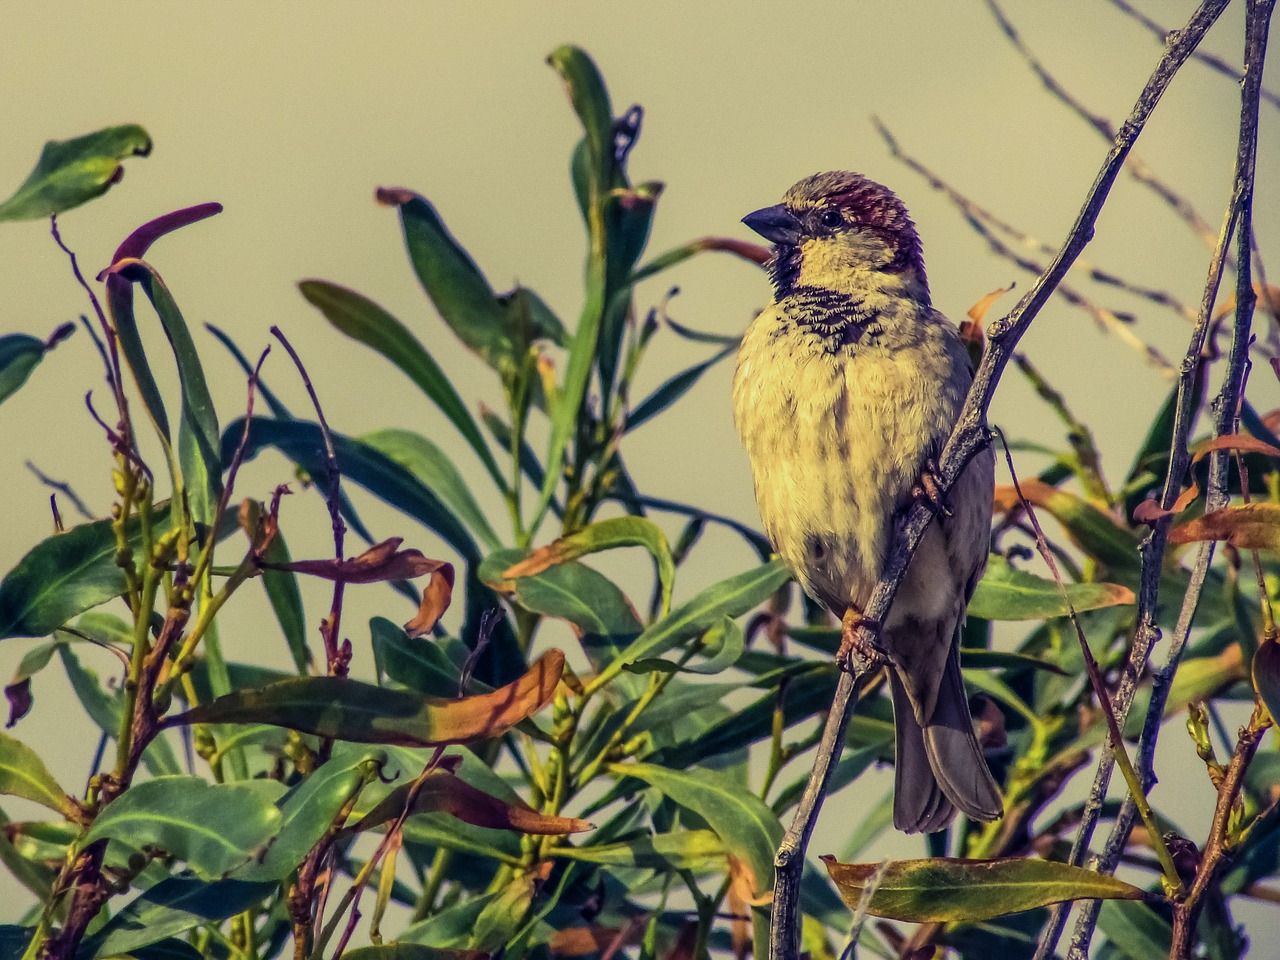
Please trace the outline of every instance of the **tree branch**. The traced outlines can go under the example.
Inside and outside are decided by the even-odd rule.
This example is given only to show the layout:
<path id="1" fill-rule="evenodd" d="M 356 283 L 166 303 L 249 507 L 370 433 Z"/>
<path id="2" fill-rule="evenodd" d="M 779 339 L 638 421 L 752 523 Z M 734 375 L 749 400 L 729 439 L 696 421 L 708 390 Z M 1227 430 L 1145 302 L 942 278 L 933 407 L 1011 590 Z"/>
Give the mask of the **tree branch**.
<path id="1" fill-rule="evenodd" d="M 988 330 L 989 343 L 957 424 L 938 462 L 941 491 L 949 490 L 968 461 L 990 441 L 985 416 L 1000 377 L 1021 337 L 1092 237 L 1096 221 L 1127 155 L 1172 79 L 1227 4 L 1227 0 L 1204 0 L 1184 29 L 1170 34 L 1166 49 L 1121 128 L 1060 251 L 1009 315 L 993 323 Z M 840 678 L 811 775 L 795 816 L 775 859 L 775 884 L 769 954 L 771 960 L 792 960 L 799 954 L 799 891 L 807 846 L 847 727 L 848 711 L 856 679 L 870 668 L 869 663 L 856 663 Z M 866 621 L 884 622 L 895 592 L 933 515 L 928 506 L 919 502 L 897 520 L 892 548 L 882 576 L 863 612 L 862 640 L 870 647 L 875 638 Z"/>

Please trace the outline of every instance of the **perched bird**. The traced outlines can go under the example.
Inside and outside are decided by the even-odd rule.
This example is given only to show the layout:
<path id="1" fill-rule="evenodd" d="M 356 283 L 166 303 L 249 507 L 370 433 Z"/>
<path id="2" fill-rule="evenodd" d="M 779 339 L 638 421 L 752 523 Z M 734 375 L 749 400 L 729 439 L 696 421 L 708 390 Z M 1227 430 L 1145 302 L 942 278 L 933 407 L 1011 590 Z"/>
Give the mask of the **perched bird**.
<path id="1" fill-rule="evenodd" d="M 843 620 L 847 644 L 887 560 L 895 514 L 921 495 L 932 495 L 938 515 L 921 541 L 879 634 L 879 645 L 887 660 L 896 727 L 894 827 L 909 833 L 941 830 L 959 810 L 978 821 L 1001 816 L 1002 799 L 975 736 L 959 665 L 959 628 L 988 554 L 994 483 L 994 455 L 987 447 L 971 461 L 942 502 L 936 500 L 935 461 L 954 426 L 972 381 L 971 364 L 957 327 L 931 305 L 919 237 L 903 203 L 890 190 L 854 172 L 827 172 L 804 179 L 788 190 L 782 203 L 750 213 L 742 222 L 775 245 L 767 265 L 775 290 L 773 302 L 752 322 L 740 345 L 733 389 L 734 418 L 751 463 L 758 506 L 768 537 L 807 593 Z"/>

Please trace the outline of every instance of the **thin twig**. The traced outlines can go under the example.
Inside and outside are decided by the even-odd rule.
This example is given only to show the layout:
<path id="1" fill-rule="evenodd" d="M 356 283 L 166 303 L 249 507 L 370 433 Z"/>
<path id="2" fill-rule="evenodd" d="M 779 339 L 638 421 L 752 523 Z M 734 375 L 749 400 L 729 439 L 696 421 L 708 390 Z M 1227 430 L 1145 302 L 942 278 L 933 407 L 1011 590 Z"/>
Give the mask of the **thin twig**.
<path id="1" fill-rule="evenodd" d="M 1088 109 L 1059 82 L 1027 46 L 1016 29 L 994 0 L 986 0 L 989 9 L 1009 41 L 1050 94 L 1057 98 L 1106 140 L 1114 141 L 1117 135 L 1114 125 L 1109 119 Z M 1131 177 L 1150 189 L 1183 220 L 1202 243 L 1212 250 L 1215 238 L 1211 228 L 1190 202 L 1158 178 L 1140 157 L 1133 155 L 1127 159 L 1126 168 Z"/>
<path id="2" fill-rule="evenodd" d="M 282 343 L 297 367 L 306 389 L 312 401 L 325 445 L 328 471 L 324 486 L 324 494 L 331 520 L 335 557 L 339 561 L 344 560 L 344 541 L 346 527 L 341 515 L 340 490 L 341 474 L 331 432 L 312 382 L 299 356 L 283 332 L 275 325 L 269 330 Z M 321 624 L 321 631 L 325 649 L 328 674 L 332 676 L 346 676 L 350 657 L 349 645 L 339 646 L 339 636 L 345 582 L 335 579 L 330 613 Z"/>
<path id="3" fill-rule="evenodd" d="M 958 209 L 969 224 L 988 244 L 993 252 L 1032 274 L 1039 274 L 1043 268 L 1041 263 L 1022 256 L 1001 240 L 996 231 L 1006 234 L 1026 248 L 1042 256 L 1051 256 L 1056 252 L 1054 248 L 1004 220 L 960 191 L 917 158 L 905 152 L 898 140 L 879 117 L 873 116 L 872 123 L 888 147 L 891 155 L 926 180 L 931 187 L 940 192 Z M 1072 268 L 1098 283 L 1118 289 L 1172 310 L 1185 319 L 1195 321 L 1197 314 L 1169 292 L 1133 283 L 1082 258 Z M 1126 326 L 1131 317 L 1110 311 L 1096 305 L 1072 288 L 1060 286 L 1057 293 L 1074 306 L 1086 309 L 1100 326 L 1117 333 L 1142 354 L 1151 351 L 1150 347 L 1133 336 Z"/>
<path id="4" fill-rule="evenodd" d="M 1265 52 L 1266 26 L 1274 0 L 1259 6 L 1252 0 L 1249 9 L 1245 57 L 1247 79 L 1242 91 L 1240 130 L 1232 195 L 1211 261 L 1197 324 L 1184 360 L 1168 471 L 1160 505 L 1168 510 L 1175 500 L 1190 460 L 1186 443 L 1193 417 L 1195 368 L 1202 351 L 1225 262 L 1227 248 L 1234 230 L 1242 246 L 1241 269 L 1251 305 L 1251 288 L 1248 283 L 1248 223 L 1251 207 L 1256 156 L 1259 97 Z M 1152 690 L 1139 747 L 1138 771 L 1147 784 L 1154 780 L 1154 752 L 1169 690 L 1185 646 L 1214 549 L 1212 540 L 1201 545 L 1171 643 L 1166 663 L 1153 673 Z M 1163 556 L 1172 517 L 1161 517 L 1142 545 L 1142 572 L 1138 608 L 1138 627 L 1122 683 L 1135 685 L 1145 666 L 1151 643 L 1160 636 L 1155 618 Z M 1130 798 L 1122 807 L 1097 866 L 1101 872 L 1112 872 L 1132 828 L 1135 810 Z M 1223 391 L 1234 391 L 1243 374 L 1251 315 L 1238 320 Z M 1082 907 L 1072 940 L 1069 958 L 1086 958 L 1101 903 L 1093 900 Z M 1066 916 L 1055 910 L 1036 958 L 1051 954 L 1050 939 L 1055 942 Z M 1073 850 L 1073 859 L 1083 854 L 1097 816 L 1086 808 L 1086 818 Z M 1225 503 L 1225 486 L 1214 491 L 1211 461 L 1210 490 L 1206 497 L 1208 510 Z M 1227 400 L 1219 394 L 1217 435 L 1230 431 L 1231 420 L 1221 419 Z M 1095 788 L 1109 776 L 1105 755 L 1100 763 Z M 1253 26 L 1257 18 L 1265 24 L 1260 34 Z M 1235 403 L 1229 409 L 1232 420 L 1235 416 Z M 1243 336 L 1244 343 L 1237 348 L 1236 341 Z"/>
<path id="5" fill-rule="evenodd" d="M 1227 0 L 1205 0 L 1182 31 L 1175 32 L 1115 140 L 1059 253 L 1008 316 L 994 322 L 988 330 L 988 347 L 979 366 L 961 416 L 939 458 L 939 488 L 946 493 L 972 457 L 990 442 L 985 416 L 1000 377 L 1018 342 L 1093 235 L 1095 224 L 1109 192 L 1131 148 L 1174 75 L 1227 4 Z M 849 721 L 849 707 L 857 678 L 872 668 L 870 663 L 855 663 L 839 679 L 812 772 L 795 815 L 775 857 L 775 884 L 769 954 L 771 960 L 793 960 L 799 953 L 799 890 L 808 842 Z M 863 612 L 865 619 L 859 631 L 865 646 L 873 645 L 875 638 L 869 623 L 885 621 L 892 599 L 914 552 L 933 516 L 930 508 L 918 502 L 896 520 L 892 547 L 880 580 Z"/>
<path id="6" fill-rule="evenodd" d="M 32 461 L 27 460 L 24 465 L 41 483 L 62 494 L 86 520 L 92 521 L 96 518 L 88 509 L 84 502 L 68 483 L 56 480 L 44 473 L 32 462 Z"/>
<path id="7" fill-rule="evenodd" d="M 1211 53 L 1197 50 L 1193 55 L 1194 59 L 1238 83 L 1243 79 L 1243 73 L 1233 64 Z M 1125 0 L 1109 0 L 1114 6 L 1149 30 L 1162 42 L 1168 32 L 1167 29 L 1138 10 Z M 1280 107 L 1280 96 L 1264 87 L 1260 87 L 1260 98 L 1276 107 Z"/>

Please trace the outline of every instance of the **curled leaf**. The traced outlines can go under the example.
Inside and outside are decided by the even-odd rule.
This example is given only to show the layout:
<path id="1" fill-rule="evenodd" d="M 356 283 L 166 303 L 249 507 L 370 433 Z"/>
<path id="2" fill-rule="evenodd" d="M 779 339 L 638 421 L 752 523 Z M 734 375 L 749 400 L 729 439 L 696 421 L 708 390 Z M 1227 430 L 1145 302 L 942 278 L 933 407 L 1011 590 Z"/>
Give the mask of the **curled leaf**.
<path id="1" fill-rule="evenodd" d="M 431 560 L 416 549 L 398 550 L 404 538 L 394 537 L 381 542 L 354 558 L 344 559 L 297 561 L 282 565 L 278 568 L 337 582 L 352 583 L 370 583 L 394 580 L 411 579 L 452 566 L 443 561 Z"/>
<path id="2" fill-rule="evenodd" d="M 1209 454 L 1219 450 L 1232 450 L 1244 453 L 1255 453 L 1280 458 L 1280 449 L 1248 434 L 1229 434 L 1210 439 L 1196 447 L 1191 463 L 1192 468 Z M 1164 510 L 1155 499 L 1145 500 L 1133 510 L 1134 521 L 1150 524 L 1161 518 L 1181 513 L 1199 497 L 1200 489 L 1193 476 L 1190 487 L 1181 493 L 1169 510 Z"/>
<path id="3" fill-rule="evenodd" d="M 1140 889 L 1114 877 L 1056 862 L 1024 858 L 985 860 L 933 858 L 862 864 L 843 864 L 826 855 L 823 860 L 844 901 L 853 909 L 858 909 L 870 877 L 883 873 L 866 906 L 867 912 L 876 916 L 911 922 L 977 921 L 1060 902 L 1081 899 L 1145 899 L 1146 894 Z"/>
<path id="4" fill-rule="evenodd" d="M 1280 503 L 1250 503 L 1214 511 L 1170 530 L 1169 541 L 1177 544 L 1205 541 L 1224 541 L 1240 549 L 1280 549 Z"/>
<path id="5" fill-rule="evenodd" d="M 549 703 L 564 671 L 564 654 L 554 648 L 546 652 L 522 677 L 489 693 L 454 699 L 424 696 L 403 690 L 387 689 L 347 678 L 327 677 L 297 678 L 233 692 L 163 721 L 165 726 L 198 723 L 264 723 L 351 742 L 415 746 L 460 743 L 497 737 Z"/>
<path id="6" fill-rule="evenodd" d="M 455 578 L 455 573 L 452 564 L 442 563 L 439 568 L 431 571 L 428 585 L 423 591 L 421 603 L 417 614 L 403 626 L 405 631 L 410 638 L 420 637 L 430 632 L 450 605 Z"/>
<path id="7" fill-rule="evenodd" d="M 102 194 L 123 176 L 122 160 L 128 157 L 149 155 L 153 143 L 144 129 L 135 124 L 107 128 L 94 133 L 64 141 L 50 141 L 45 144 L 35 168 L 11 198 L 0 204 L 0 221 L 41 219 L 76 207 Z"/>
<path id="8" fill-rule="evenodd" d="M 484 792 L 446 770 L 436 769 L 427 774 L 416 794 L 409 814 L 444 812 L 475 826 L 544 835 L 570 834 L 592 829 L 592 824 L 582 819 L 543 815 L 521 801 L 510 803 Z M 368 830 L 399 818 L 413 786 L 404 784 L 393 790 L 351 828 L 353 832 Z"/>
<path id="9" fill-rule="evenodd" d="M 990 292 L 978 300 L 967 312 L 967 316 L 976 324 L 980 325 L 989 309 L 999 298 L 1013 289 L 1015 285 L 1011 284 L 1007 287 L 998 288 Z"/>

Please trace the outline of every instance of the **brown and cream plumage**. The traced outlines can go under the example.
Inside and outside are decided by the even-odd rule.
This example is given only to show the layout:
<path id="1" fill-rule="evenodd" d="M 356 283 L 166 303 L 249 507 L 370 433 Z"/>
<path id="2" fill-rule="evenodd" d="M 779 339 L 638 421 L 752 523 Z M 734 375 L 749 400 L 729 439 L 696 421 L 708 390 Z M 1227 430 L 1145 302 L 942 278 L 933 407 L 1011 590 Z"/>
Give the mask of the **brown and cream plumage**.
<path id="1" fill-rule="evenodd" d="M 733 390 L 734 419 L 749 455 L 760 512 L 768 537 L 808 594 L 840 616 L 863 609 L 886 561 L 895 513 L 905 508 L 954 425 L 972 380 L 970 361 L 956 327 L 931 304 L 919 238 L 903 204 L 891 191 L 855 173 L 831 172 L 808 177 L 789 189 L 782 203 L 750 214 L 743 222 L 776 245 L 769 265 L 775 298 L 752 324 L 742 340 Z M 959 668 L 958 633 L 966 605 L 987 560 L 994 479 L 994 458 L 988 448 L 973 458 L 947 496 L 948 513 L 931 524 L 905 576 L 879 637 L 888 661 L 896 728 L 895 827 L 908 832 L 941 830 L 959 809 L 976 820 L 994 820 L 1002 811 L 1001 797 L 975 736 Z"/>

